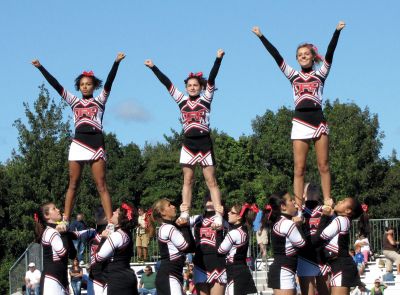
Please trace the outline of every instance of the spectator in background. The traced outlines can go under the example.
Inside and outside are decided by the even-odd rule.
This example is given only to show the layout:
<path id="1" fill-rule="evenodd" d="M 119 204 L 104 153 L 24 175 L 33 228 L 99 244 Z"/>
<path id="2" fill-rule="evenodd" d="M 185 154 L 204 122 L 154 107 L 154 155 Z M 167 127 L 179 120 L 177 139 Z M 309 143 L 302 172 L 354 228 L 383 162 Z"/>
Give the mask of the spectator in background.
<path id="1" fill-rule="evenodd" d="M 73 261 L 73 264 L 70 271 L 69 272 L 71 279 L 71 286 L 75 295 L 80 295 L 81 293 L 81 287 L 83 272 L 82 268 L 79 266 L 79 262 L 77 258 L 76 257 Z"/>
<path id="2" fill-rule="evenodd" d="M 36 268 L 35 263 L 31 262 L 30 262 L 28 266 L 28 270 L 25 275 L 26 293 L 26 295 L 30 295 L 34 294 L 35 295 L 39 295 L 40 291 L 40 286 L 41 272 L 37 269 Z"/>
<path id="3" fill-rule="evenodd" d="M 367 237 L 362 233 L 360 233 L 357 240 L 356 240 L 354 245 L 356 250 L 357 246 L 361 247 L 360 248 L 360 251 L 363 255 L 364 259 L 363 258 L 364 263 L 367 263 L 369 259 L 370 253 L 371 253 L 369 241 Z"/>
<path id="4" fill-rule="evenodd" d="M 390 262 L 388 264 L 388 260 L 394 263 L 395 263 L 396 266 L 398 271 L 400 270 L 400 254 L 397 253 L 397 248 L 399 244 L 399 242 L 394 239 L 394 231 L 392 227 L 387 227 L 384 234 L 383 239 L 383 253 L 387 261 L 386 264 L 386 272 L 390 271 L 392 267 Z"/>
<path id="5" fill-rule="evenodd" d="M 143 273 L 139 283 L 139 290 L 138 288 L 139 295 L 148 295 L 146 294 L 156 295 L 157 293 L 155 283 L 156 276 L 156 272 L 153 272 L 151 265 L 147 265 L 144 269 L 144 273 Z"/>
<path id="6" fill-rule="evenodd" d="M 357 266 L 358 271 L 360 276 L 364 274 L 365 266 L 363 253 L 362 255 L 361 251 L 361 247 L 357 244 L 356 244 L 354 252 L 353 260 L 354 260 Z"/>
<path id="7" fill-rule="evenodd" d="M 371 295 L 383 295 L 384 293 L 384 291 L 387 287 L 387 285 L 383 283 L 383 285 L 380 280 L 381 279 L 376 279 L 374 283 L 374 285 L 371 289 Z"/>
<path id="8" fill-rule="evenodd" d="M 76 219 L 70 225 L 70 231 L 82 231 L 86 229 L 87 227 L 84 221 L 84 217 L 82 213 L 78 213 Z M 77 240 L 73 240 L 74 245 L 77 252 L 77 258 L 79 262 L 83 262 L 83 255 L 85 247 L 85 242 L 79 239 L 75 239 Z"/>
<path id="9" fill-rule="evenodd" d="M 264 208 L 261 212 L 261 210 L 257 213 L 256 218 L 256 219 L 253 224 L 253 228 L 256 232 L 256 237 L 257 243 L 260 249 L 260 253 L 263 261 L 265 262 L 267 257 L 268 232 L 267 229 L 268 219 L 267 210 Z"/>
<path id="10" fill-rule="evenodd" d="M 395 276 L 393 274 L 393 270 L 391 270 L 387 272 L 382 276 L 382 280 L 385 282 L 394 282 L 395 278 Z"/>
<path id="11" fill-rule="evenodd" d="M 137 258 L 138 262 L 140 262 L 147 261 L 148 257 L 148 251 L 149 237 L 146 231 L 147 225 L 148 227 L 146 220 L 146 215 L 143 208 L 139 206 L 138 211 L 138 222 L 136 230 L 136 240 L 137 254 Z"/>

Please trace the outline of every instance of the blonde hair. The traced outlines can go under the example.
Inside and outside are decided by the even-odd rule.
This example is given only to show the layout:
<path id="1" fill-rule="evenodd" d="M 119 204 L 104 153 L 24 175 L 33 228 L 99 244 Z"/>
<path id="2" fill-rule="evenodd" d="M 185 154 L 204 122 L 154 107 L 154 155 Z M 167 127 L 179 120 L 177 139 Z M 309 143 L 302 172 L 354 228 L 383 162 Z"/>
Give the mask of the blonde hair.
<path id="1" fill-rule="evenodd" d="M 155 221 L 160 222 L 158 223 L 162 222 L 162 213 L 160 212 L 164 211 L 165 206 L 169 203 L 170 203 L 170 200 L 166 198 L 163 198 L 154 203 L 152 209 L 152 219 Z"/>

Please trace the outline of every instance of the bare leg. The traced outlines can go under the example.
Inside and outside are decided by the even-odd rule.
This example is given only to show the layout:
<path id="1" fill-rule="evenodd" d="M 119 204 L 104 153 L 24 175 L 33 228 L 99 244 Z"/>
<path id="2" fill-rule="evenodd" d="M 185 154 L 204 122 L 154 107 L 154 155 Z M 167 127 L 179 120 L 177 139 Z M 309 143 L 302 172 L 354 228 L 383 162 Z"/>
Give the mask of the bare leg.
<path id="1" fill-rule="evenodd" d="M 143 247 L 143 260 L 146 261 L 147 261 L 148 257 L 148 248 L 147 247 Z"/>
<path id="2" fill-rule="evenodd" d="M 276 295 L 294 295 L 296 294 L 296 290 L 294 289 L 273 289 L 273 294 Z"/>
<path id="3" fill-rule="evenodd" d="M 305 140 L 293 140 L 293 144 L 294 166 L 294 188 L 295 200 L 298 207 L 301 208 L 303 201 L 304 179 L 306 164 L 307 155 L 309 150 L 309 142 Z"/>
<path id="4" fill-rule="evenodd" d="M 73 161 L 69 161 L 69 183 L 68 188 L 65 199 L 64 212 L 64 218 L 67 222 L 68 221 L 70 220 L 71 212 L 74 205 L 75 198 L 77 189 L 78 189 L 80 181 L 83 166 L 83 162 Z"/>
<path id="5" fill-rule="evenodd" d="M 331 178 L 329 164 L 329 140 L 327 135 L 323 134 L 319 139 L 315 140 L 315 149 L 317 158 L 318 168 L 320 173 L 322 190 L 325 203 L 329 202 L 331 198 Z"/>
<path id="6" fill-rule="evenodd" d="M 104 160 L 100 159 L 91 163 L 92 174 L 99 194 L 100 194 L 101 202 L 107 219 L 110 224 L 113 212 L 112 211 L 112 205 L 110 196 L 107 188 L 106 181 L 106 164 Z"/>
<path id="7" fill-rule="evenodd" d="M 215 283 L 211 286 L 210 291 L 210 295 L 223 295 L 225 290 L 225 284 Z"/>
<path id="8" fill-rule="evenodd" d="M 183 173 L 183 177 L 182 200 L 182 207 L 181 211 L 185 211 L 185 212 L 189 211 L 191 207 L 192 197 L 192 192 L 194 181 L 194 172 L 195 166 L 184 166 L 182 167 Z"/>
<path id="9" fill-rule="evenodd" d="M 318 295 L 329 295 L 329 288 L 327 283 L 326 276 L 318 276 L 314 279 L 316 280 L 316 288 L 318 292 Z"/>
<path id="10" fill-rule="evenodd" d="M 211 195 L 211 200 L 212 200 L 215 211 L 218 212 L 222 213 L 220 207 L 221 209 L 221 200 L 220 191 L 216 180 L 215 173 L 215 167 L 213 166 L 206 166 L 204 167 L 203 168 L 203 175 L 205 179 L 206 183 Z"/>
<path id="11" fill-rule="evenodd" d="M 299 281 L 302 295 L 315 295 L 315 277 L 299 277 Z"/>
<path id="12" fill-rule="evenodd" d="M 349 288 L 347 287 L 332 287 L 331 290 L 331 295 L 348 295 L 350 292 Z"/>

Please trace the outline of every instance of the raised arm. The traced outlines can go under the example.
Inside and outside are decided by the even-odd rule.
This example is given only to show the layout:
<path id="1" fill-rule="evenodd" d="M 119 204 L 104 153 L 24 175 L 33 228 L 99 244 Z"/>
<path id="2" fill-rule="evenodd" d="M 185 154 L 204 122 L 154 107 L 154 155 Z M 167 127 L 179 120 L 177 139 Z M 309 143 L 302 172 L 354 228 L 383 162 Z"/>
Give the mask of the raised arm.
<path id="1" fill-rule="evenodd" d="M 144 64 L 151 69 L 156 76 L 160 81 L 167 89 L 168 91 L 171 89 L 172 83 L 166 75 L 164 74 L 156 67 L 151 59 L 146 59 L 148 60 L 145 60 Z"/>
<path id="2" fill-rule="evenodd" d="M 38 59 L 36 59 L 31 62 L 33 66 L 34 66 L 39 69 L 39 70 L 51 86 L 62 96 L 63 92 L 63 88 L 59 82 L 43 67 Z"/>
<path id="3" fill-rule="evenodd" d="M 104 88 L 106 92 L 108 92 L 110 91 L 114 80 L 120 63 L 125 57 L 127 55 L 123 54 L 125 53 L 119 52 L 111 69 L 107 77 L 107 79 L 104 85 Z"/>
<path id="4" fill-rule="evenodd" d="M 220 49 L 217 52 L 217 54 L 216 59 L 212 68 L 210 72 L 208 80 L 208 84 L 212 86 L 215 85 L 215 80 L 219 70 L 223 57 L 225 53 L 224 50 Z"/>
<path id="5" fill-rule="evenodd" d="M 336 48 L 341 30 L 345 27 L 345 23 L 342 21 L 340 21 L 337 26 L 335 31 L 329 44 L 327 50 L 325 57 L 326 63 L 327 61 L 330 65 L 332 63 L 334 52 Z"/>
<path id="6" fill-rule="evenodd" d="M 255 35 L 259 37 L 261 41 L 267 50 L 272 56 L 275 60 L 279 67 L 281 66 L 283 62 L 283 58 L 282 57 L 278 51 L 267 39 L 262 33 L 259 27 L 258 26 L 254 26 L 256 27 L 253 27 L 252 31 Z"/>

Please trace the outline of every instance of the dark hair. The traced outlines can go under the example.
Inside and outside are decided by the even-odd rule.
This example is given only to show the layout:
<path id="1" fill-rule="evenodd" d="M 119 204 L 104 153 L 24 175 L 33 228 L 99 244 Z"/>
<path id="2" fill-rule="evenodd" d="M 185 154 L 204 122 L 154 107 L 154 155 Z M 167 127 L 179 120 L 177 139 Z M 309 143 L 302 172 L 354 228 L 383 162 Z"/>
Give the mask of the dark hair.
<path id="1" fill-rule="evenodd" d="M 205 77 L 201 76 L 191 76 L 187 77 L 184 81 L 186 87 L 188 82 L 191 79 L 196 79 L 204 91 L 205 88 L 206 90 L 207 83 L 207 79 Z"/>
<path id="2" fill-rule="evenodd" d="M 125 209 L 127 208 L 121 206 L 119 207 L 120 211 L 120 213 L 118 217 L 118 223 L 121 229 L 126 230 L 131 230 L 134 226 L 134 208 L 132 205 L 124 203 L 124 205 L 128 205 L 130 208 L 131 212 L 131 216 L 129 218 L 128 215 L 128 209 Z"/>
<path id="3" fill-rule="evenodd" d="M 369 216 L 367 212 L 363 212 L 359 219 L 359 223 L 358 225 L 359 229 L 359 233 L 365 237 L 368 237 L 370 232 Z"/>
<path id="4" fill-rule="evenodd" d="M 309 183 L 306 189 L 305 194 L 306 200 L 309 200 L 310 197 L 319 201 L 320 202 L 322 202 L 321 194 L 319 186 L 315 184 L 311 183 Z"/>
<path id="5" fill-rule="evenodd" d="M 102 80 L 98 79 L 96 76 L 92 76 L 84 75 L 82 72 L 75 80 L 75 88 L 78 92 L 80 89 L 80 82 L 83 77 L 87 77 L 92 79 L 93 85 L 95 90 L 100 88 L 101 86 L 102 88 Z"/>
<path id="6" fill-rule="evenodd" d="M 246 208 L 241 217 L 241 223 L 245 225 L 250 232 L 251 229 L 256 216 L 256 213 L 252 210 L 250 208 Z M 232 206 L 238 214 L 240 213 L 242 209 L 242 205 L 240 204 L 236 204 Z"/>
<path id="7" fill-rule="evenodd" d="M 351 215 L 351 219 L 356 219 L 360 217 L 364 212 L 361 204 L 358 200 L 354 198 L 349 198 L 352 199 L 352 205 L 351 209 L 352 211 Z"/>
<path id="8" fill-rule="evenodd" d="M 297 59 L 297 54 L 299 49 L 304 47 L 309 49 L 310 50 L 313 57 L 313 64 L 316 63 L 318 64 L 322 62 L 323 61 L 323 57 L 320 55 L 319 55 L 315 46 L 316 45 L 314 45 L 310 43 L 302 43 L 297 47 L 296 54 L 296 61 Z"/>
<path id="9" fill-rule="evenodd" d="M 262 229 L 267 229 L 269 225 L 269 216 L 270 210 L 268 210 L 265 208 L 263 208 L 262 213 L 263 213 L 262 216 L 260 224 L 260 231 L 264 230 Z"/>
<path id="10" fill-rule="evenodd" d="M 269 204 L 271 208 L 270 210 L 271 210 L 269 214 L 269 219 L 272 224 L 276 222 L 281 214 L 281 205 L 285 204 L 286 201 L 285 198 L 286 195 L 291 195 L 286 191 L 282 191 L 273 194 L 270 196 L 268 204 Z"/>
<path id="11" fill-rule="evenodd" d="M 35 224 L 34 228 L 35 236 L 35 241 L 39 243 L 40 243 L 43 233 L 46 227 L 47 219 L 46 221 L 45 215 L 48 215 L 49 211 L 49 206 L 55 204 L 52 202 L 47 202 L 43 204 L 39 207 L 39 208 L 35 213 Z"/>

